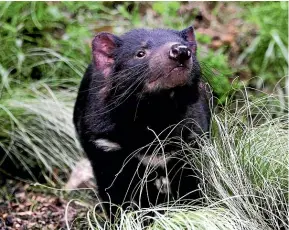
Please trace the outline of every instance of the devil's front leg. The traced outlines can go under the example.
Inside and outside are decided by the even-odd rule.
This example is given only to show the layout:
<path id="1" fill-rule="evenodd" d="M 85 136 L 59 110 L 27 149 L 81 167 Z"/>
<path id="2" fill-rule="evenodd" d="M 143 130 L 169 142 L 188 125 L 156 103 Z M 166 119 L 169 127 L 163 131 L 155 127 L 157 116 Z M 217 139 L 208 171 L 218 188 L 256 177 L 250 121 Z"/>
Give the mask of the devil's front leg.
<path id="1" fill-rule="evenodd" d="M 173 193 L 175 199 L 189 200 L 190 201 L 200 199 L 202 194 L 200 190 L 202 181 L 202 175 L 198 170 L 196 165 L 198 154 L 202 154 L 201 149 L 200 143 L 202 143 L 201 140 L 208 140 L 209 136 L 210 126 L 210 121 L 211 117 L 207 93 L 203 88 L 200 92 L 200 96 L 197 102 L 189 107 L 186 115 L 184 121 L 184 125 L 179 131 L 180 135 L 182 139 L 186 144 L 183 148 L 179 149 L 169 162 L 168 166 L 170 169 L 170 175 L 171 185 Z M 186 147 L 190 146 L 190 148 Z"/>
<path id="2" fill-rule="evenodd" d="M 196 170 L 194 166 L 185 159 L 180 159 L 180 157 L 179 157 L 172 159 L 168 164 L 168 168 L 170 168 L 169 179 L 170 177 L 171 193 L 175 200 L 182 201 L 182 202 L 186 201 L 191 202 L 191 201 L 195 201 L 201 197 L 200 189 L 199 185 L 201 181 L 200 178 L 198 171 Z"/>
<path id="3" fill-rule="evenodd" d="M 127 208 L 130 204 L 130 192 L 132 187 L 136 186 L 136 181 L 133 177 L 135 170 L 131 166 L 133 162 L 130 161 L 126 166 L 126 157 L 122 149 L 111 151 L 105 151 L 99 148 L 96 148 L 94 153 L 87 154 L 91 162 L 94 173 L 96 179 L 97 187 L 98 194 L 103 208 L 106 213 L 108 218 L 113 222 L 117 211 L 118 207 Z"/>

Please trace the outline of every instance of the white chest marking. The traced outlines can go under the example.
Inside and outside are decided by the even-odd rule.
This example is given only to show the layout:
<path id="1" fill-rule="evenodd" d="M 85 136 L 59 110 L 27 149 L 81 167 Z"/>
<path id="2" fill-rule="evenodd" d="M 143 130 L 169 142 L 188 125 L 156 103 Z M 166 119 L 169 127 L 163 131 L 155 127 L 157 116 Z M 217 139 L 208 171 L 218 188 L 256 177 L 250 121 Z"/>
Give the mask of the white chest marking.
<path id="1" fill-rule="evenodd" d="M 119 150 L 121 149 L 121 146 L 117 143 L 111 141 L 107 139 L 98 139 L 93 142 L 95 143 L 97 147 L 101 148 L 103 151 L 107 152 Z"/>

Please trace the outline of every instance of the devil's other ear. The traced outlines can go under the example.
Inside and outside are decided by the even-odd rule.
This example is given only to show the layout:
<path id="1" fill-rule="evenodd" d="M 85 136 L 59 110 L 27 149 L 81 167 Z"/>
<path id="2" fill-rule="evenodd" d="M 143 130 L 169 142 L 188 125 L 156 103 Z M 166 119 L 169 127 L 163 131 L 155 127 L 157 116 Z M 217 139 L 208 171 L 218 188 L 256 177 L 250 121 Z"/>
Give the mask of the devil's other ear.
<path id="1" fill-rule="evenodd" d="M 190 49 L 195 53 L 197 48 L 197 44 L 196 42 L 194 28 L 191 26 L 181 31 L 180 32 L 181 35 L 189 44 Z"/>

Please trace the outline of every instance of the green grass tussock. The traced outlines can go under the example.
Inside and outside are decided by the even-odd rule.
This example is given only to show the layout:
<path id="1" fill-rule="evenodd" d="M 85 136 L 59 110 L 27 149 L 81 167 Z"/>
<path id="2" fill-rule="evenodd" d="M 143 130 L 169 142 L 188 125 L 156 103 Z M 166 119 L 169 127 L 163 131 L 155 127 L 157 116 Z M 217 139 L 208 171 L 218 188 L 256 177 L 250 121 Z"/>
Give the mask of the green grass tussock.
<path id="1" fill-rule="evenodd" d="M 7 155 L 3 158 L 9 157 L 18 167 L 24 167 L 35 180 L 37 179 L 30 170 L 39 164 L 43 170 L 43 174 L 50 178 L 48 175 L 53 175 L 53 178 L 59 181 L 68 176 L 72 167 L 75 163 L 82 155 L 82 150 L 77 140 L 72 122 L 72 112 L 75 96 L 75 92 L 65 90 L 55 93 L 46 85 L 35 87 L 26 88 L 23 92 L 26 96 L 20 100 L 20 95 L 15 95 L 15 97 L 5 101 L 5 104 L 1 106 L 1 136 L 4 140 L 1 144 Z M 32 96 L 27 98 L 27 92 Z M 59 175 L 55 173 L 58 171 Z"/>

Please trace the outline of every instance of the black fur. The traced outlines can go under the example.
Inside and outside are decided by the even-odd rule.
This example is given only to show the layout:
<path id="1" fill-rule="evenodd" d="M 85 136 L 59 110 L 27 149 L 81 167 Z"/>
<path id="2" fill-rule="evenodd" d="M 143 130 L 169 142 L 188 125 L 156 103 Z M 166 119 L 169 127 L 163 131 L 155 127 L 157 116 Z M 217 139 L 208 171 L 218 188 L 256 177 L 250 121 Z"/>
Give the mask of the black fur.
<path id="1" fill-rule="evenodd" d="M 120 205 L 126 202 L 123 207 L 129 206 L 129 202 L 134 195 L 134 201 L 144 207 L 167 201 L 167 194 L 161 194 L 154 184 L 154 179 L 166 173 L 164 169 L 160 167 L 155 169 L 148 177 L 147 185 L 142 192 L 136 190 L 147 168 L 142 164 L 138 158 L 132 156 L 133 152 L 145 146 L 140 152 L 144 154 L 150 154 L 156 146 L 157 140 L 154 145 L 146 146 L 156 139 L 155 133 L 160 139 L 181 137 L 186 141 L 192 141 L 191 129 L 199 135 L 209 131 L 210 115 L 207 94 L 204 87 L 200 87 L 201 71 L 195 55 L 196 44 L 194 38 L 193 30 L 191 27 L 181 32 L 161 29 L 153 30 L 133 30 L 119 37 L 106 33 L 102 33 L 96 36 L 93 42 L 93 62 L 89 65 L 81 83 L 74 111 L 74 123 L 81 143 L 92 165 L 96 179 L 100 196 L 103 201 Z M 176 199 L 191 192 L 186 198 L 195 199 L 200 195 L 196 192 L 192 193 L 197 187 L 198 181 L 191 176 L 194 172 L 178 158 L 187 158 L 182 151 L 176 158 L 180 146 L 176 144 L 164 145 L 164 151 L 172 158 L 167 165 L 171 186 L 170 199 Z M 174 61 L 168 59 L 167 54 L 170 48 L 163 48 L 169 43 L 175 43 L 187 46 L 192 52 L 192 56 L 187 64 L 189 69 L 185 83 L 179 84 L 176 77 L 166 86 L 167 65 L 174 65 Z M 97 146 L 93 141 L 100 139 L 107 139 L 120 145 L 120 150 L 107 152 Z M 163 77 L 164 82 L 157 87 L 153 84 L 151 89 L 147 90 L 148 79 Z M 143 50 L 148 54 L 143 58 L 136 58 L 137 50 Z M 108 203 L 105 207 L 108 214 L 115 214 L 116 208 L 110 210 Z M 176 128 L 164 129 L 179 124 Z M 193 119 L 198 125 L 193 124 Z"/>

